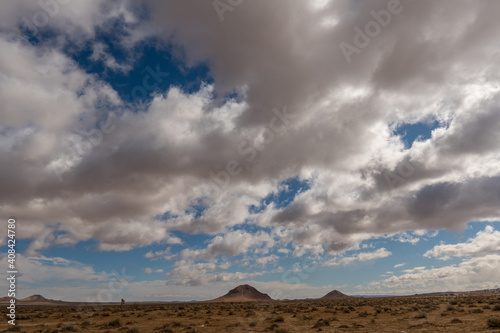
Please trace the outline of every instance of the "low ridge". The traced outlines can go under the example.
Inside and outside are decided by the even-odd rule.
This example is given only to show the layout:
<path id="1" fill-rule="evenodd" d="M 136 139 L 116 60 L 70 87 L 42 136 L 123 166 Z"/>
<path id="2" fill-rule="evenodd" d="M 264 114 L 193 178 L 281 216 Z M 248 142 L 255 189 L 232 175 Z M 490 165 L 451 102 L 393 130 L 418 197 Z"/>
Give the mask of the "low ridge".
<path id="1" fill-rule="evenodd" d="M 22 301 L 31 301 L 35 302 L 52 301 L 47 299 L 41 295 L 37 294 L 30 296 L 19 300 Z"/>
<path id="2" fill-rule="evenodd" d="M 337 290 L 333 290 L 324 296 L 319 299 L 327 300 L 340 299 L 345 299 L 354 298 L 353 296 L 349 296 Z"/>
<path id="3" fill-rule="evenodd" d="M 37 294 L 30 296 L 20 299 L 16 299 L 16 305 L 58 305 L 73 304 L 70 302 L 66 302 L 58 300 L 48 299 L 41 295 Z M 8 304 L 10 303 L 11 299 L 10 297 L 4 297 L 0 298 L 0 303 L 1 305 Z"/>
<path id="4" fill-rule="evenodd" d="M 211 302 L 236 302 L 257 301 L 270 301 L 273 299 L 269 295 L 262 293 L 255 288 L 247 284 L 241 285 L 231 290 L 225 295 L 215 299 L 211 300 Z"/>

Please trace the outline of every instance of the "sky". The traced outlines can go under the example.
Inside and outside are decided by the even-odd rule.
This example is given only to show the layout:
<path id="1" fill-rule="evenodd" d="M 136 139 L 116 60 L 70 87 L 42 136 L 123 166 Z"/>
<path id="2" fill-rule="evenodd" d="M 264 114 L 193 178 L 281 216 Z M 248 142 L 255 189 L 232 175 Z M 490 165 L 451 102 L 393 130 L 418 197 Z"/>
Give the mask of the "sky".
<path id="1" fill-rule="evenodd" d="M 35 294 L 68 301 L 173 301 L 206 300 L 220 296 L 240 284 L 249 284 L 277 299 L 316 298 L 336 289 L 351 295 L 398 295 L 440 291 L 460 291 L 500 287 L 500 62 L 498 1 L 438 0 L 317 0 L 313 1 L 217 0 L 198 1 L 122 0 L 8 0 L 0 2 L 0 211 L 3 219 L 16 218 L 17 296 L 21 298 Z M 0 266 L 7 268 L 7 226 L 0 228 Z M 2 290 L 7 294 L 7 280 L 2 279 Z"/>

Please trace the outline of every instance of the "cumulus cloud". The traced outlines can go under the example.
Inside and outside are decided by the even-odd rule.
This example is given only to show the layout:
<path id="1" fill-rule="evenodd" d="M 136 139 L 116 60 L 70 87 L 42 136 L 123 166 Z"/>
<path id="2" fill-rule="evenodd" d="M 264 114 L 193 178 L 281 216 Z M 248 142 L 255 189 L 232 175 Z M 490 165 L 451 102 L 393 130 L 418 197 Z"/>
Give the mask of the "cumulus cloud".
<path id="1" fill-rule="evenodd" d="M 257 259 L 256 260 L 257 263 L 263 266 L 267 265 L 268 263 L 272 263 L 277 261 L 279 258 L 279 257 L 275 255 L 271 255 L 269 256 L 261 257 Z"/>
<path id="2" fill-rule="evenodd" d="M 124 64 L 120 63 L 111 55 L 105 44 L 98 42 L 93 45 L 92 50 L 93 52 L 89 58 L 91 60 L 95 62 L 102 61 L 105 65 L 105 66 L 114 71 L 123 72 L 129 72 L 133 67 L 129 64 Z"/>
<path id="3" fill-rule="evenodd" d="M 192 286 L 206 285 L 208 284 L 220 282 L 238 282 L 242 280 L 270 273 L 266 271 L 250 272 L 230 272 L 221 270 L 215 262 L 210 262 L 196 263 L 183 260 L 176 262 L 175 267 L 166 274 L 167 280 L 167 285 Z"/>
<path id="4" fill-rule="evenodd" d="M 3 2 L 0 6 L 0 29 L 8 32 L 13 36 L 17 36 L 17 41 L 21 38 L 28 39 L 22 35 L 27 31 L 31 36 L 43 40 L 47 36 L 43 34 L 53 30 L 59 34 L 61 38 L 70 38 L 72 42 L 78 43 L 86 41 L 89 38 L 93 37 L 97 29 L 101 28 L 111 20 L 119 20 L 125 23 L 131 24 L 137 21 L 136 16 L 129 9 L 125 1 L 109 2 L 101 0 L 91 0 L 84 2 L 43 0 L 35 2 L 19 2 L 11 3 Z"/>
<path id="5" fill-rule="evenodd" d="M 183 260 L 211 260 L 220 255 L 232 256 L 292 244 L 294 256 L 335 254 L 366 240 L 393 234 L 404 242 L 418 242 L 418 238 L 404 232 L 415 230 L 460 229 L 470 222 L 499 220 L 500 184 L 500 127 L 497 37 L 499 2 L 448 1 L 402 1 L 404 10 L 348 64 L 339 45 L 353 42 L 355 30 L 373 19 L 369 11 L 386 8 L 388 1 L 329 1 L 319 9 L 306 2 L 248 0 L 227 14 L 222 23 L 210 1 L 92 1 L 59 5 L 59 11 L 47 24 L 47 37 L 38 46 L 13 37 L 21 35 L 23 15 L 30 20 L 40 8 L 37 2 L 5 2 L 0 5 L 0 98 L 2 102 L 0 132 L 0 209 L 7 214 L 21 217 L 20 239 L 30 239 L 29 254 L 57 245 L 69 245 L 94 238 L 100 251 L 122 251 L 153 244 L 186 245 L 173 231 L 211 236 L 205 249 L 185 248 L 181 254 Z M 159 48 L 172 47 L 174 56 L 188 67 L 206 63 L 214 81 L 188 92 L 176 86 L 156 93 L 147 103 L 132 104 L 124 101 L 105 79 L 84 71 L 65 51 L 66 42 L 93 43 L 96 30 L 109 31 L 118 24 L 125 32 L 118 43 L 129 48 L 152 37 L 158 39 Z M 242 278 L 234 273 L 219 274 L 209 263 L 176 266 L 168 278 L 178 284 L 198 284 Z M 280 182 L 291 177 L 308 180 L 311 188 L 298 194 L 288 207 L 268 205 L 260 212 L 248 211 L 269 194 L 278 192 Z M 397 125 L 433 121 L 440 123 L 428 140 L 415 142 L 408 150 L 393 130 Z M 480 241 L 462 245 L 436 247 L 427 256 L 477 256 L 496 250 L 492 234 L 485 231 L 489 247 L 474 249 Z M 346 263 L 391 255 L 385 248 L 340 259 Z M 93 58 L 119 70 L 103 45 L 95 44 Z M 266 230 L 252 234 L 234 229 L 247 223 Z M 146 258 L 169 257 L 169 253 L 150 253 Z M 133 15 L 132 6 L 148 15 Z M 157 218 L 168 211 L 169 219 Z M 199 214 L 193 207 L 204 207 Z"/>
<path id="6" fill-rule="evenodd" d="M 42 284 L 48 286 L 52 286 L 62 282 L 69 283 L 81 283 L 86 284 L 92 281 L 109 281 L 113 274 L 101 272 L 96 272 L 91 266 L 83 264 L 79 262 L 66 259 L 59 257 L 35 256 L 26 256 L 18 253 L 16 260 L 20 279 L 20 283 L 28 285 L 38 285 Z M 3 265 L 8 266 L 7 256 L 4 256 L 0 261 Z"/>
<path id="7" fill-rule="evenodd" d="M 414 245 L 420 241 L 420 238 L 416 237 L 413 237 L 413 236 L 409 234 L 404 232 L 396 236 L 396 238 L 399 242 L 406 243 L 410 243 Z"/>
<path id="8" fill-rule="evenodd" d="M 384 248 L 380 248 L 375 251 L 371 252 L 361 252 L 351 256 L 347 256 L 340 258 L 334 258 L 321 264 L 324 266 L 329 266 L 348 265 L 358 261 L 358 262 L 362 262 L 387 257 L 392 255 L 392 253 Z"/>
<path id="9" fill-rule="evenodd" d="M 497 268 L 500 263 L 500 256 L 495 254 L 491 254 L 483 257 L 469 259 L 464 261 L 457 265 L 453 265 L 436 268 L 417 267 L 409 270 L 405 270 L 403 275 L 393 276 L 380 282 L 384 287 L 391 288 L 399 288 L 403 287 L 410 288 L 419 288 L 423 289 L 437 286 L 443 290 L 459 291 L 468 290 L 494 288 L 500 276 Z"/>
<path id="10" fill-rule="evenodd" d="M 473 238 L 468 239 L 468 241 L 464 243 L 452 244 L 442 244 L 436 246 L 424 254 L 425 257 L 435 257 L 442 260 L 447 260 L 453 257 L 481 257 L 490 254 L 500 253 L 500 232 L 495 230 L 492 226 L 487 226 L 483 231 L 479 231 Z"/>
<path id="11" fill-rule="evenodd" d="M 194 250 L 186 249 L 181 252 L 181 257 L 203 260 L 210 260 L 220 255 L 235 256 L 243 253 L 247 253 L 250 249 L 255 249 L 262 247 L 268 249 L 274 246 L 274 238 L 270 235 L 264 232 L 250 233 L 238 230 L 214 237 L 206 248 L 201 250 Z"/>
<path id="12" fill-rule="evenodd" d="M 150 251 L 145 254 L 144 257 L 149 259 L 152 260 L 157 260 L 161 258 L 165 260 L 171 260 L 177 258 L 178 256 L 177 254 L 173 254 L 172 255 L 170 247 L 166 249 L 161 251 Z"/>

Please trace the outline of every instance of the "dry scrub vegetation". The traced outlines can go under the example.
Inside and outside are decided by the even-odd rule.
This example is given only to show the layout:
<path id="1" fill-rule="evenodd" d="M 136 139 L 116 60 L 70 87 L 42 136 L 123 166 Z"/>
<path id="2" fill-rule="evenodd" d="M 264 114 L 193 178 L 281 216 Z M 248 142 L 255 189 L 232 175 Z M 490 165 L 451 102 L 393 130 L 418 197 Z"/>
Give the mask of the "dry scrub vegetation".
<path id="1" fill-rule="evenodd" d="M 48 333 L 71 332 L 115 332 L 130 333 L 147 332 L 157 333 L 180 332 L 272 332 L 280 333 L 293 332 L 398 332 L 500 332 L 500 296 L 493 296 L 415 297 L 367 298 L 336 300 L 280 301 L 235 303 L 187 303 L 165 304 L 140 304 L 103 306 L 26 306 L 17 308 L 17 324 L 14 328 L 4 320 L 0 325 L 0 332 L 33 332 Z M 3 311 L 5 319 L 6 308 Z"/>

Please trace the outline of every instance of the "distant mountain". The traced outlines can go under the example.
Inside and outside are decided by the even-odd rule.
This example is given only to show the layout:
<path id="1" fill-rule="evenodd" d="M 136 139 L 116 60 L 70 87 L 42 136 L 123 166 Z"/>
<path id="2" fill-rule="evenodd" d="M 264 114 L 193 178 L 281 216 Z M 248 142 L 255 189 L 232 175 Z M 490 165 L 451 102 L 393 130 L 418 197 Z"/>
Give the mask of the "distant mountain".
<path id="1" fill-rule="evenodd" d="M 337 290 L 333 290 L 324 296 L 319 299 L 324 300 L 329 300 L 344 299 L 348 299 L 353 298 L 355 297 L 349 296 Z"/>
<path id="2" fill-rule="evenodd" d="M 58 300 L 47 299 L 41 295 L 36 294 L 34 295 L 20 299 L 16 299 L 16 305 L 68 305 L 72 303 L 70 302 L 66 302 Z M 9 303 L 11 298 L 9 297 L 3 297 L 1 298 L 0 299 L 0 304 L 5 304 Z"/>
<path id="3" fill-rule="evenodd" d="M 231 290 L 225 295 L 215 299 L 214 299 L 209 302 L 236 302 L 259 301 L 272 301 L 272 298 L 268 295 L 260 292 L 252 286 L 245 284 L 246 285 L 241 285 Z"/>
<path id="4" fill-rule="evenodd" d="M 26 302 L 42 302 L 53 301 L 47 299 L 41 295 L 36 294 L 31 296 L 19 300 L 19 301 Z"/>

